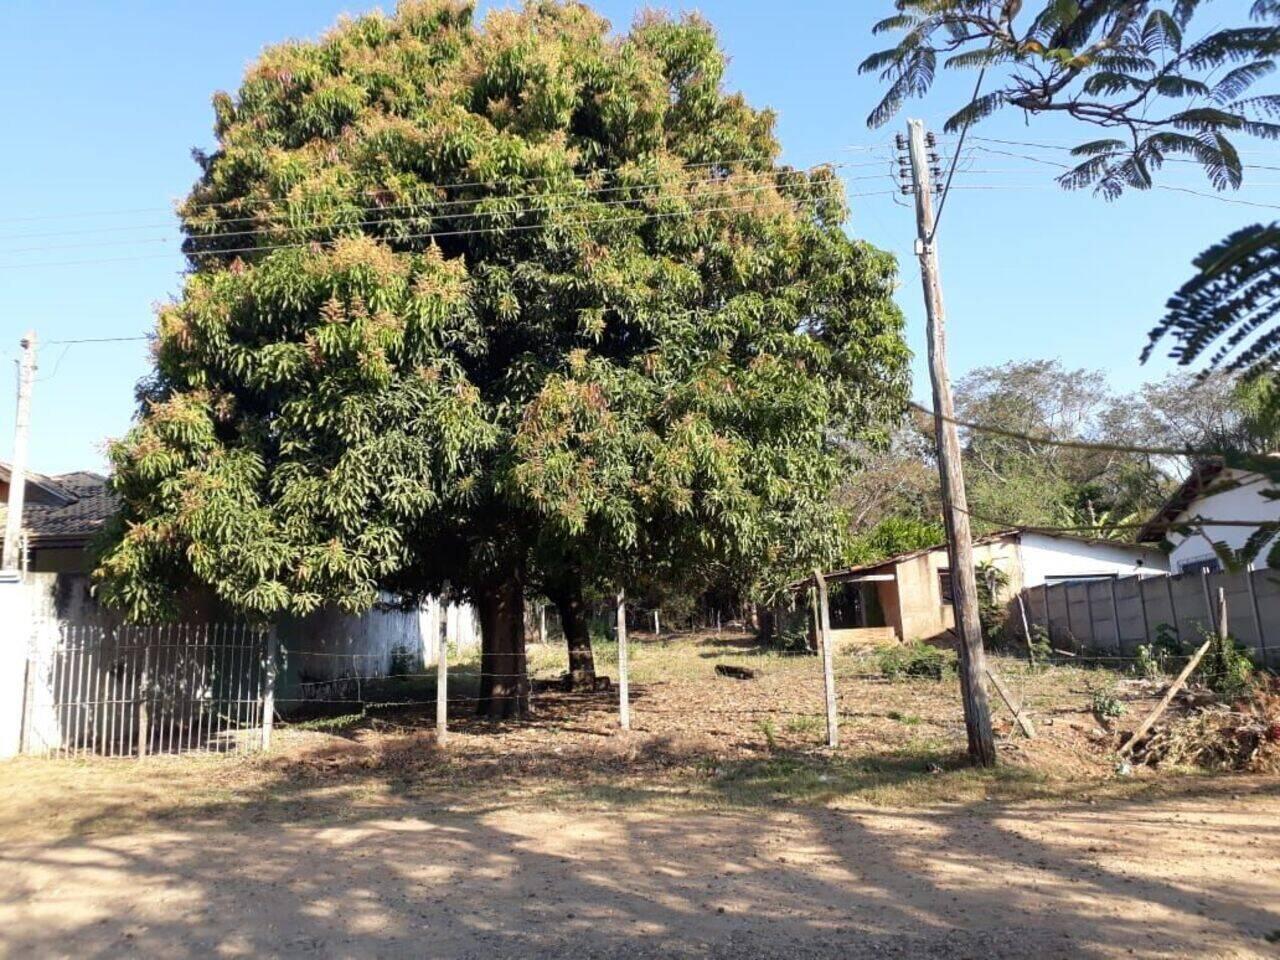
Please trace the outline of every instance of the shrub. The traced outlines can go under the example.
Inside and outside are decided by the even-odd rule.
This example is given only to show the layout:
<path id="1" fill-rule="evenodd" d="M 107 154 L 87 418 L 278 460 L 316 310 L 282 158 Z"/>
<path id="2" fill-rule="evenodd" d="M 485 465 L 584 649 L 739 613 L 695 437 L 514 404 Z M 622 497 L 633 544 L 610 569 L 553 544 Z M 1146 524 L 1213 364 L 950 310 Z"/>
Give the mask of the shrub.
<path id="1" fill-rule="evenodd" d="M 1030 645 L 1032 654 L 1037 663 L 1042 663 L 1048 659 L 1052 652 L 1051 642 L 1048 631 L 1044 625 L 1034 623 L 1030 628 Z"/>
<path id="2" fill-rule="evenodd" d="M 1166 673 L 1164 658 L 1154 644 L 1144 644 L 1137 647 L 1134 670 L 1137 674 L 1148 679 L 1162 678 Z"/>
<path id="3" fill-rule="evenodd" d="M 404 646 L 396 646 L 391 654 L 388 676 L 395 677 L 407 676 L 414 673 L 418 663 L 418 659 L 410 649 Z"/>
<path id="4" fill-rule="evenodd" d="M 957 671 L 957 657 L 954 651 L 930 646 L 920 642 L 884 648 L 877 656 L 879 672 L 887 678 L 920 677 L 939 681 L 955 675 Z"/>
<path id="5" fill-rule="evenodd" d="M 1108 720 L 1117 718 L 1127 713 L 1127 707 L 1119 698 L 1114 690 L 1101 688 L 1091 690 L 1091 708 L 1094 714 L 1101 720 Z"/>
<path id="6" fill-rule="evenodd" d="M 992 562 L 984 561 L 975 565 L 975 572 L 979 609 L 979 618 L 982 632 L 986 640 L 993 643 L 997 642 L 1002 638 L 1005 615 L 1005 611 L 1000 594 L 1008 587 L 1008 575 Z"/>
<path id="7" fill-rule="evenodd" d="M 783 652 L 790 653 L 810 653 L 810 636 L 807 628 L 799 628 L 791 627 L 781 631 L 779 638 L 778 648 Z"/>
<path id="8" fill-rule="evenodd" d="M 1220 637 L 1217 632 L 1202 631 L 1202 636 L 1211 643 L 1197 670 L 1197 676 L 1224 702 L 1231 703 L 1243 697 L 1249 692 L 1255 668 L 1247 650 L 1229 635 Z"/>

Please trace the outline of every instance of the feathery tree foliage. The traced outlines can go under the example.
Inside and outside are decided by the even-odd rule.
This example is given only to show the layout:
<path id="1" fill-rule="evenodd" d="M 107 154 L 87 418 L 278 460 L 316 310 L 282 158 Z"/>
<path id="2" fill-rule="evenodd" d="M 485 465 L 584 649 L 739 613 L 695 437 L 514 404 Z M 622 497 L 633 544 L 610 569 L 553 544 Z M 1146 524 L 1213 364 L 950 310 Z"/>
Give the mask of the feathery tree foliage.
<path id="1" fill-rule="evenodd" d="M 1255 89 L 1275 73 L 1280 47 L 1280 2 L 1254 0 L 1247 23 L 1215 26 L 1192 38 L 1189 30 L 1217 11 L 1204 0 L 1045 0 L 1029 5 L 1017 0 L 895 0 L 896 14 L 876 24 L 875 32 L 900 31 L 899 44 L 864 59 L 861 72 L 878 72 L 888 88 L 867 122 L 876 127 L 888 121 L 908 98 L 925 94 L 932 86 L 941 58 L 943 68 L 982 68 L 986 85 L 948 119 L 945 130 L 956 133 L 1007 107 L 1033 114 L 1058 114 L 1107 130 L 1110 135 L 1079 144 L 1072 152 L 1079 160 L 1058 178 L 1066 188 L 1092 187 L 1110 200 L 1129 188 L 1150 189 L 1156 172 L 1168 161 L 1198 164 L 1216 190 L 1239 188 L 1246 169 L 1235 144 L 1240 136 L 1280 139 L 1280 95 Z M 1170 299 L 1166 316 L 1152 330 L 1144 359 L 1168 336 L 1175 341 L 1170 355 L 1187 365 L 1207 355 L 1210 367 L 1257 371 L 1274 367 L 1280 358 L 1280 329 L 1273 328 L 1280 285 L 1280 249 L 1276 225 L 1257 225 L 1228 237 L 1196 259 L 1198 274 Z"/>
<path id="2" fill-rule="evenodd" d="M 123 516 L 98 571 L 106 598 L 138 618 L 164 611 L 187 583 L 207 583 L 221 599 L 257 616 L 307 612 L 326 602 L 361 611 L 385 589 L 409 598 L 448 589 L 478 605 L 484 650 L 481 711 L 497 718 L 527 708 L 521 600 L 527 587 L 571 603 L 587 585 L 623 586 L 637 576 L 683 576 L 713 563 L 758 588 L 837 555 L 839 531 L 827 503 L 842 466 L 836 438 L 874 436 L 905 402 L 905 359 L 891 257 L 845 236 L 842 185 L 827 167 L 806 173 L 779 165 L 772 115 L 721 89 L 725 59 L 705 21 L 644 15 L 624 37 L 580 3 L 536 2 L 474 22 L 470 3 L 405 0 L 394 14 L 346 19 L 320 40 L 271 47 L 249 69 L 237 94 L 214 97 L 217 143 L 181 212 L 191 270 L 180 296 L 158 312 L 155 375 L 141 386 L 139 422 L 111 451 Z"/>

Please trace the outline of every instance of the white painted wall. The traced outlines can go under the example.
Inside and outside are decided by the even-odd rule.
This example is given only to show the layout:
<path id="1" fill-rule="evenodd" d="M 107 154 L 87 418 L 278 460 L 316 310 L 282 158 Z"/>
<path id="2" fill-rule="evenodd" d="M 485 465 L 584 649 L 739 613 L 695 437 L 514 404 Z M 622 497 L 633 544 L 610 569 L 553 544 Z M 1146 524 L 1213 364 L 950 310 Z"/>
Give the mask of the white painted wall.
<path id="1" fill-rule="evenodd" d="M 1197 499 L 1176 519 L 1182 522 L 1196 517 L 1234 521 L 1280 521 L 1280 500 L 1268 500 L 1261 495 L 1261 491 L 1272 488 L 1268 480 L 1257 474 L 1244 471 L 1225 471 L 1209 484 L 1210 491 L 1231 477 L 1244 485 Z M 1177 545 L 1170 555 L 1171 568 L 1175 573 L 1181 570 L 1183 564 L 1214 558 L 1211 542 L 1224 542 L 1235 550 L 1243 546 L 1255 528 L 1247 526 L 1217 526 L 1208 524 L 1203 527 L 1203 533 L 1173 534 L 1168 538 Z M 1269 545 L 1260 553 L 1260 561 L 1264 564 Z"/>
<path id="2" fill-rule="evenodd" d="M 285 669 L 278 681 L 277 691 L 289 691 L 296 683 L 314 683 L 354 676 L 379 677 L 388 675 L 396 655 L 407 655 L 422 665 L 434 665 L 436 658 L 435 639 L 443 628 L 446 641 L 461 651 L 472 651 L 480 645 L 479 629 L 472 608 L 466 604 L 445 604 L 431 597 L 421 606 L 407 610 L 392 607 L 393 597 L 383 596 L 383 604 L 359 615 L 347 614 L 335 608 L 323 608 L 305 617 L 282 619 L 278 626 L 279 643 L 286 652 Z"/>
<path id="3" fill-rule="evenodd" d="M 1164 573 L 1169 570 L 1168 559 L 1160 549 L 1144 545 L 1100 543 L 1026 532 L 1021 535 L 1020 547 L 1023 571 L 1023 588 L 1037 586 L 1055 578 L 1101 576 L 1130 576 L 1142 573 Z"/>
<path id="4" fill-rule="evenodd" d="M 30 637 L 30 592 L 19 582 L 0 582 L 0 758 L 13 757 L 20 751 L 25 678 L 25 669 Z"/>

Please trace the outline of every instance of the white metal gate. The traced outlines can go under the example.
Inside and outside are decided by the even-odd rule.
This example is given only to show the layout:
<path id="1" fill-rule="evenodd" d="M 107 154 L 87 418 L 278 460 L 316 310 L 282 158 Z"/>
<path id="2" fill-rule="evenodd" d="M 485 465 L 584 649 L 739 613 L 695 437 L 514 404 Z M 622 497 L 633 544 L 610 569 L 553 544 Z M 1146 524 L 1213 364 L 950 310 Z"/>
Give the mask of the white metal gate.
<path id="1" fill-rule="evenodd" d="M 266 743 L 270 734 L 274 669 L 268 669 L 268 631 L 245 624 L 90 625 L 53 622 L 38 623 L 32 637 L 26 668 L 23 715 L 22 752 L 44 756 L 136 756 L 197 751 L 220 752 L 258 748 Z"/>

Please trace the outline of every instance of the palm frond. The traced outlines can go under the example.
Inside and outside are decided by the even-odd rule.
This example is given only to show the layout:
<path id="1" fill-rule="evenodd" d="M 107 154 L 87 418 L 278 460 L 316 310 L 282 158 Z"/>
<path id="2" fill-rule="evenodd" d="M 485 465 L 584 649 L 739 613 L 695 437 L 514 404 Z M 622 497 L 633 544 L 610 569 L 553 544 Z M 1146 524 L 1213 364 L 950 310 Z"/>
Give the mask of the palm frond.
<path id="1" fill-rule="evenodd" d="M 1256 224 L 1236 232 L 1199 255 L 1193 263 L 1198 272 L 1169 299 L 1163 320 L 1152 330 L 1142 356 L 1145 361 L 1164 337 L 1172 337 L 1176 344 L 1169 354 L 1184 364 L 1197 360 L 1218 340 L 1226 338 L 1225 347 L 1213 355 L 1211 367 L 1221 365 L 1252 334 L 1275 317 L 1280 301 L 1280 223 Z M 1231 362 L 1230 369 L 1247 369 L 1269 358 L 1280 346 L 1280 329 L 1266 332 Z"/>
<path id="2" fill-rule="evenodd" d="M 1214 85 L 1210 95 L 1212 100 L 1219 105 L 1229 104 L 1239 99 L 1254 83 L 1273 72 L 1276 68 L 1274 60 L 1264 59 L 1248 63 L 1233 69 Z"/>
<path id="3" fill-rule="evenodd" d="M 944 129 L 945 133 L 956 133 L 980 121 L 995 112 L 1005 103 L 1006 97 L 1004 91 L 1000 90 L 976 98 L 954 114 L 945 122 Z"/>
<path id="4" fill-rule="evenodd" d="M 1183 39 L 1182 31 L 1176 19 L 1168 11 L 1158 8 L 1151 11 L 1141 31 L 1140 45 L 1146 53 L 1151 54 L 1161 51 L 1167 51 L 1176 54 L 1181 51 Z"/>
<path id="5" fill-rule="evenodd" d="M 1236 63 L 1273 56 L 1280 51 L 1280 32 L 1274 27 L 1243 27 L 1218 31 L 1205 37 L 1184 50 L 1182 60 L 1194 69 L 1211 69 L 1230 63 Z"/>

